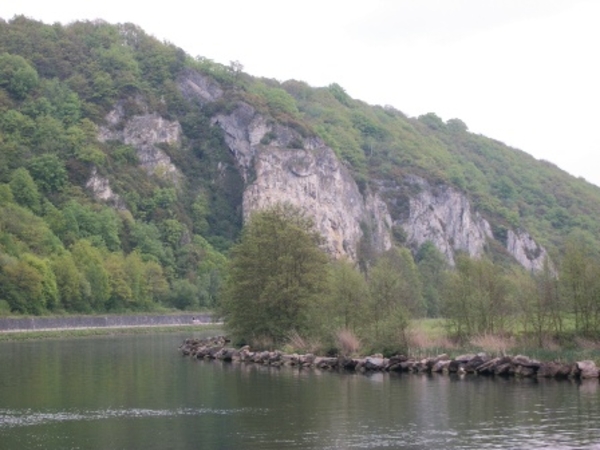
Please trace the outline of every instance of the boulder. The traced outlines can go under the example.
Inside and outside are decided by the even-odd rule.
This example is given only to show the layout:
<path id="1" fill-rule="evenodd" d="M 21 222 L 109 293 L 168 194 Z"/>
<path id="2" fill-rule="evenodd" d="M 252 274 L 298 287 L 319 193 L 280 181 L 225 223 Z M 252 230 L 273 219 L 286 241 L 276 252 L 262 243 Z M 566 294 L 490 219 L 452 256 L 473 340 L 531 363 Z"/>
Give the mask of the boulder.
<path id="1" fill-rule="evenodd" d="M 498 375 L 505 376 L 509 375 L 514 372 L 514 368 L 511 362 L 507 362 L 505 363 L 501 363 L 495 366 L 494 369 L 494 375 Z"/>
<path id="2" fill-rule="evenodd" d="M 510 363 L 510 358 L 506 357 L 496 357 L 484 363 L 477 367 L 476 371 L 480 374 L 486 375 L 490 375 L 494 374 L 497 367 L 502 364 Z"/>
<path id="3" fill-rule="evenodd" d="M 513 364 L 522 366 L 535 369 L 536 370 L 540 367 L 541 363 L 539 361 L 535 360 L 523 355 L 518 355 L 513 358 Z"/>
<path id="4" fill-rule="evenodd" d="M 514 366 L 514 372 L 515 376 L 522 377 L 533 377 L 536 373 L 537 369 L 530 367 L 522 365 L 518 365 Z"/>
<path id="5" fill-rule="evenodd" d="M 374 371 L 382 371 L 386 364 L 386 360 L 378 355 L 375 357 L 369 357 L 365 358 L 364 364 L 364 368 L 367 370 Z"/>
<path id="6" fill-rule="evenodd" d="M 545 363 L 541 363 L 537 371 L 537 377 L 544 378 L 566 378 L 571 375 L 572 367 L 571 365 L 557 362 L 549 362 Z"/>
<path id="7" fill-rule="evenodd" d="M 579 375 L 582 379 L 597 378 L 599 377 L 599 370 L 594 362 L 590 360 L 583 360 L 585 361 L 580 361 L 576 363 L 577 367 L 580 371 Z"/>
<path id="8" fill-rule="evenodd" d="M 489 361 L 489 357 L 485 354 L 478 354 L 464 365 L 464 368 L 467 373 L 476 373 L 478 368 L 482 366 L 484 364 Z"/>
<path id="9" fill-rule="evenodd" d="M 472 354 L 466 354 L 458 356 L 453 360 L 460 364 L 465 364 L 467 363 L 477 356 L 478 355 Z"/>
<path id="10" fill-rule="evenodd" d="M 451 361 L 452 360 L 447 359 L 445 360 L 440 360 L 435 363 L 430 371 L 435 373 L 446 372 L 448 371 L 448 366 L 450 365 Z"/>
<path id="11" fill-rule="evenodd" d="M 355 369 L 358 363 L 358 360 L 346 357 L 339 357 L 338 360 L 338 367 L 342 369 L 351 371 Z"/>

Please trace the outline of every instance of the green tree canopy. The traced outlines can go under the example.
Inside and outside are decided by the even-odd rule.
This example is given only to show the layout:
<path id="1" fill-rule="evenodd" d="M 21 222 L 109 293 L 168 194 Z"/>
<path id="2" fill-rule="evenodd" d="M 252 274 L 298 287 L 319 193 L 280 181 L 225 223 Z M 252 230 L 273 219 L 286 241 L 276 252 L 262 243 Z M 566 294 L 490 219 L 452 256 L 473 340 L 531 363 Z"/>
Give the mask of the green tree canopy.
<path id="1" fill-rule="evenodd" d="M 20 205 L 28 208 L 35 213 L 39 213 L 40 209 L 40 195 L 36 185 L 28 170 L 24 168 L 19 168 L 13 172 L 11 179 L 9 183 L 14 198 Z"/>
<path id="2" fill-rule="evenodd" d="M 13 55 L 8 53 L 4 53 L 0 55 L 0 87 L 4 88 L 17 99 L 23 99 L 31 89 L 35 88 L 39 81 L 37 72 L 24 58 L 18 55 Z"/>
<path id="3" fill-rule="evenodd" d="M 254 214 L 243 231 L 241 241 L 233 249 L 222 305 L 222 311 L 227 328 L 239 339 L 249 341 L 265 338 L 280 344 L 293 329 L 301 333 L 310 327 L 308 316 L 318 297 L 325 289 L 327 277 L 327 257 L 319 247 L 321 238 L 313 229 L 312 222 L 304 217 L 298 210 L 288 206 L 278 206 Z"/>

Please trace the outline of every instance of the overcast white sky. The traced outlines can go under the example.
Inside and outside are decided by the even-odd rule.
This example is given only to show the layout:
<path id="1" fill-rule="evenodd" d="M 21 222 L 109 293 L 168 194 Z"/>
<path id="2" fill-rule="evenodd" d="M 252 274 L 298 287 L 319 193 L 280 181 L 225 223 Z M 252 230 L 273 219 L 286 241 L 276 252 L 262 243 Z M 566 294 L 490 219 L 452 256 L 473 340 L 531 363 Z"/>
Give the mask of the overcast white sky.
<path id="1" fill-rule="evenodd" d="M 2 1 L 0 5 L 0 17 L 8 20 L 18 13 L 48 23 L 100 19 L 113 23 L 133 22 L 158 38 L 171 42 L 194 56 L 201 55 L 225 64 L 238 59 L 249 74 L 284 80 L 294 78 L 318 87 L 337 81 L 351 96 L 372 104 L 391 105 L 412 117 L 433 111 L 443 119 L 461 118 L 473 132 L 486 135 L 554 163 L 565 170 L 600 186 L 600 129 L 598 108 L 600 104 L 600 0 L 318 0 L 289 1 L 273 0 L 175 0 L 156 2 L 45 0 Z"/>

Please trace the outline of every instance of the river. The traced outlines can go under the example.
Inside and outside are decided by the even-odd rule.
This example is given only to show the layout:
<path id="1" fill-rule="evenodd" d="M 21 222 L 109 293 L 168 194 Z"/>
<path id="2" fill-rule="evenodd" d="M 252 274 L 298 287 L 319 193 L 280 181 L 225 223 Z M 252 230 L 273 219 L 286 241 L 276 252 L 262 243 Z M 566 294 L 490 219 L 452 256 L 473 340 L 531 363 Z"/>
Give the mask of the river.
<path id="1" fill-rule="evenodd" d="M 598 380 L 578 383 L 568 381 L 503 379 L 375 373 L 370 375 L 348 374 L 192 360 L 181 356 L 176 349 L 185 337 L 202 337 L 200 331 L 194 335 L 178 333 L 159 333 L 151 335 L 109 336 L 0 343 L 0 449 L 343 449 L 528 448 L 561 449 L 600 448 L 600 393 Z"/>

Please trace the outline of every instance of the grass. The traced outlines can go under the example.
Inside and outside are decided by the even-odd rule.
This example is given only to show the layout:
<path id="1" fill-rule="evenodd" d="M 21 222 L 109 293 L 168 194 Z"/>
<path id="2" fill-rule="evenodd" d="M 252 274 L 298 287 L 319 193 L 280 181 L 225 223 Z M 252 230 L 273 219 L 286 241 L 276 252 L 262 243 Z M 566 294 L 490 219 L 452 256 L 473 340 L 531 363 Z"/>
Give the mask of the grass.
<path id="1" fill-rule="evenodd" d="M 467 342 L 460 345 L 451 339 L 447 332 L 444 319 L 419 319 L 412 321 L 407 331 L 408 355 L 415 357 L 435 356 L 446 352 L 451 357 L 466 353 L 475 353 L 484 352 L 492 356 L 513 355 L 522 354 L 541 361 L 549 361 L 572 362 L 584 360 L 593 360 L 600 366 L 600 341 L 578 337 L 571 333 L 565 333 L 561 341 L 549 337 L 543 340 L 543 346 L 539 346 L 535 340 L 523 333 L 511 335 L 505 335 L 485 334 L 473 337 Z"/>
<path id="2" fill-rule="evenodd" d="M 444 353 L 452 353 L 457 351 L 457 346 L 448 336 L 446 332 L 444 319 L 421 319 L 411 321 L 406 333 L 407 341 L 407 353 L 411 356 L 417 357 L 432 356 Z"/>

